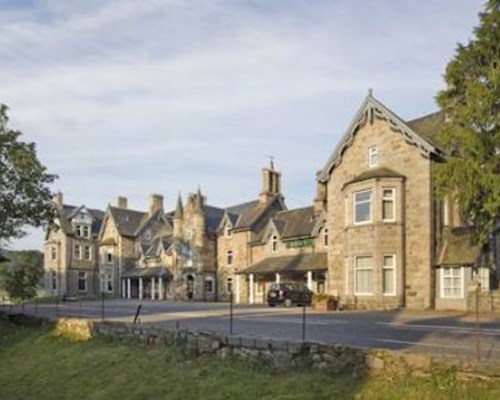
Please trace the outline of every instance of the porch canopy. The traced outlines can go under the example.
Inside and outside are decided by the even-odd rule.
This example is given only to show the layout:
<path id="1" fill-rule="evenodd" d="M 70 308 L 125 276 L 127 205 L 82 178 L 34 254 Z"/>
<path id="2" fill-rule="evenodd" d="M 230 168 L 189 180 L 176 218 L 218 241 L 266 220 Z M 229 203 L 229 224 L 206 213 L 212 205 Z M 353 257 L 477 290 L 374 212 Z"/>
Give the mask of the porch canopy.
<path id="1" fill-rule="evenodd" d="M 156 277 L 169 278 L 173 276 L 169 269 L 164 266 L 154 267 L 142 268 L 136 267 L 124 272 L 122 275 L 122 278 L 145 278 Z"/>
<path id="2" fill-rule="evenodd" d="M 269 257 L 258 262 L 237 273 L 239 274 L 252 274 L 289 273 L 315 271 L 327 271 L 327 253 L 315 253 L 313 254 L 303 254 L 292 256 Z"/>

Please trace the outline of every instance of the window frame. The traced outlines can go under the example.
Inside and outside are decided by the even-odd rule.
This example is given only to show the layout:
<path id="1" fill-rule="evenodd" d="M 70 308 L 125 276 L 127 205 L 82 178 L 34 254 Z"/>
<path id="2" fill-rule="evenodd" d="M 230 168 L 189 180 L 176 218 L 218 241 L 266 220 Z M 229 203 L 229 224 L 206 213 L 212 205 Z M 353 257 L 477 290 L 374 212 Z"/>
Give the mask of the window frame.
<path id="1" fill-rule="evenodd" d="M 50 249 L 51 260 L 57 260 L 57 247 L 55 246 L 51 246 Z"/>
<path id="2" fill-rule="evenodd" d="M 271 251 L 272 253 L 276 253 L 278 250 L 278 236 L 276 235 L 272 235 L 271 238 Z"/>
<path id="3" fill-rule="evenodd" d="M 90 227 L 87 225 L 83 225 L 82 228 L 82 234 L 84 238 L 90 238 L 91 234 L 90 236 Z"/>
<path id="4" fill-rule="evenodd" d="M 359 255 L 354 257 L 354 294 L 357 296 L 373 296 L 373 283 L 374 268 L 373 263 L 374 257 L 371 255 Z M 357 275 L 358 271 L 371 271 L 371 292 L 359 292 L 358 289 L 358 280 Z M 369 268 L 359 268 L 358 265 L 358 260 L 362 258 L 367 258 L 371 259 L 371 264 Z"/>
<path id="5" fill-rule="evenodd" d="M 395 222 L 396 220 L 396 189 L 391 187 L 381 188 L 382 194 L 381 192 L 382 214 L 382 221 L 385 222 Z M 384 218 L 384 203 L 387 202 L 392 202 L 392 218 Z M 389 191 L 391 192 L 391 196 L 390 198 L 385 196 L 385 191 Z"/>
<path id="6" fill-rule="evenodd" d="M 234 254 L 233 250 L 227 250 L 226 255 L 226 265 L 232 265 L 234 260 Z"/>
<path id="7" fill-rule="evenodd" d="M 111 264 L 113 263 L 114 255 L 112 251 L 108 250 L 107 249 L 105 257 L 106 264 Z"/>
<path id="8" fill-rule="evenodd" d="M 455 267 L 452 266 L 448 267 L 440 267 L 440 292 L 441 298 L 448 299 L 464 299 L 464 295 L 465 271 L 465 267 Z M 454 295 L 446 295 L 446 291 L 445 282 L 447 279 L 456 280 L 460 281 L 460 292 L 458 296 Z M 451 275 L 446 277 L 445 271 L 452 272 L 451 271 L 460 269 L 458 276 Z M 456 287 L 450 286 L 449 289 L 451 290 L 456 289 Z"/>
<path id="9" fill-rule="evenodd" d="M 214 294 L 215 292 L 215 282 L 213 277 L 205 277 L 204 282 L 204 292 L 207 294 Z M 210 287 L 210 291 L 209 289 Z"/>
<path id="10" fill-rule="evenodd" d="M 382 280 L 381 278 L 382 286 L 382 292 L 383 296 L 396 296 L 397 294 L 397 259 L 395 254 L 384 254 L 382 257 Z M 392 270 L 393 272 L 393 286 L 394 290 L 391 292 L 386 292 L 385 285 L 384 275 L 384 271 L 388 271 L 386 270 Z M 385 260 L 387 258 L 391 258 L 392 260 L 392 266 L 386 265 Z"/>
<path id="11" fill-rule="evenodd" d="M 328 229 L 329 228 L 323 228 L 323 247 L 328 247 L 329 234 Z"/>
<path id="12" fill-rule="evenodd" d="M 353 217 L 353 225 L 362 225 L 371 224 L 373 221 L 373 191 L 370 187 L 370 189 L 365 189 L 353 192 L 352 195 L 353 203 L 353 209 L 352 213 Z M 356 204 L 364 204 L 369 203 L 369 219 L 362 221 L 357 221 L 357 213 Z M 370 195 L 369 200 L 365 200 L 360 202 L 356 201 L 356 196 L 363 193 L 369 193 Z"/>
<path id="13" fill-rule="evenodd" d="M 92 249 L 90 245 L 84 245 L 83 248 L 83 260 L 87 261 L 91 261 L 92 259 Z M 88 253 L 87 255 L 87 251 L 88 249 Z M 88 258 L 87 256 L 88 254 Z"/>
<path id="14" fill-rule="evenodd" d="M 87 272 L 85 271 L 78 271 L 77 276 L 77 284 L 78 292 L 87 292 Z M 81 289 L 80 285 L 83 281 L 83 289 Z M 83 278 L 82 276 L 81 274 L 83 274 Z"/>
<path id="15" fill-rule="evenodd" d="M 78 237 L 82 237 L 82 233 L 83 233 L 82 229 L 82 225 L 80 224 L 76 224 L 75 227 L 75 236 Z"/>
<path id="16" fill-rule="evenodd" d="M 225 225 L 224 230 L 224 234 L 225 238 L 229 239 L 232 238 L 233 235 L 231 223 L 230 225 L 229 223 Z"/>
<path id="17" fill-rule="evenodd" d="M 368 167 L 371 168 L 378 166 L 379 162 L 379 154 L 378 147 L 376 146 L 372 146 L 368 148 Z M 375 161 L 374 159 L 375 157 Z"/>
<path id="18" fill-rule="evenodd" d="M 73 251 L 73 255 L 76 260 L 82 260 L 82 246 L 79 244 L 75 244 L 74 247 Z"/>
<path id="19" fill-rule="evenodd" d="M 233 284 L 234 286 L 233 278 L 231 277 L 227 277 L 226 280 L 226 290 L 228 293 L 232 293 L 233 291 Z"/>

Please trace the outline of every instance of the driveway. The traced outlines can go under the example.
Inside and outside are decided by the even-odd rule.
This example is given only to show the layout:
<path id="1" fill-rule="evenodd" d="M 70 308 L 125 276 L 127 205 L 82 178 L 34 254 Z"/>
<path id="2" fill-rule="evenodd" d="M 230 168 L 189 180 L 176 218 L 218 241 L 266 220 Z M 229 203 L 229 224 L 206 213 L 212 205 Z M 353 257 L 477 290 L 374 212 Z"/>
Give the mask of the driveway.
<path id="1" fill-rule="evenodd" d="M 423 352 L 441 356 L 454 356 L 477 357 L 478 350 L 483 360 L 500 360 L 500 319 L 490 316 L 481 316 L 478 330 L 473 316 L 453 312 L 421 311 L 362 311 L 320 312 L 307 308 L 305 318 L 305 335 L 307 341 L 342 344 L 365 348 L 380 348 Z M 139 318 L 141 324 L 156 324 L 171 327 L 177 326 L 194 330 L 213 331 L 229 333 L 230 327 L 229 303 L 222 303 L 122 300 L 115 299 L 104 301 L 104 320 L 132 322 L 138 305 L 143 305 Z M 267 338 L 278 338 L 301 341 L 303 333 L 303 308 L 271 308 L 261 305 L 236 305 L 233 311 L 233 334 L 243 336 Z M 66 316 L 94 319 L 101 319 L 103 311 L 101 301 L 74 302 L 35 304 L 25 305 L 25 312 L 49 317 Z M 21 311 L 21 306 L 16 306 L 11 311 Z"/>

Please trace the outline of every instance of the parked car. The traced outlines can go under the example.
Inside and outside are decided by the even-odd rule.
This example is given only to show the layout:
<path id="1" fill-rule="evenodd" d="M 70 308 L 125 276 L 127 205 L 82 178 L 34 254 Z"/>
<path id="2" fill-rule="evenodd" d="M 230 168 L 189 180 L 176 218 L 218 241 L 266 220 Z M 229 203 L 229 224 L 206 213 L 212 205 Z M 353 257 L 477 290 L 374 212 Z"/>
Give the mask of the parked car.
<path id="1" fill-rule="evenodd" d="M 304 284 L 290 283 L 273 283 L 267 294 L 267 302 L 269 306 L 273 307 L 277 305 L 284 305 L 285 307 L 289 307 L 293 305 L 303 306 L 304 305 L 311 305 L 313 292 Z"/>

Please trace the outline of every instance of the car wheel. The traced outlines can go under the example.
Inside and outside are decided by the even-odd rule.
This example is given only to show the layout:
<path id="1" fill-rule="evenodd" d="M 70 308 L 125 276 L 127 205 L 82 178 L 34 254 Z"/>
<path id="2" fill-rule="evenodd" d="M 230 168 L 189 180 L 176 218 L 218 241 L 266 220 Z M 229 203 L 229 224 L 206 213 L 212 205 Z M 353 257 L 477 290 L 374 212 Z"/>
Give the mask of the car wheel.
<path id="1" fill-rule="evenodd" d="M 285 299 L 284 303 L 285 307 L 291 307 L 292 303 L 291 299 Z"/>

